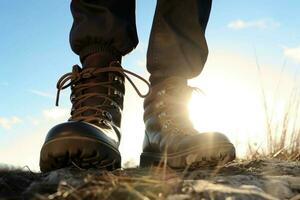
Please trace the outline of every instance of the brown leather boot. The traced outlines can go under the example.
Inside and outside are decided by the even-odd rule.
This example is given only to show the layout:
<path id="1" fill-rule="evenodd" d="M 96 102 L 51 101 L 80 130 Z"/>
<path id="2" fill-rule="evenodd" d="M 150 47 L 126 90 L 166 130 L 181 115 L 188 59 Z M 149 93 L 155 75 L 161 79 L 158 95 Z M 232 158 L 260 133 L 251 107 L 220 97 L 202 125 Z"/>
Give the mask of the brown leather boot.
<path id="1" fill-rule="evenodd" d="M 126 72 L 141 79 L 147 83 L 142 77 L 123 69 L 118 61 L 111 62 L 108 67 L 96 67 L 98 58 L 97 56 L 90 61 L 84 64 L 83 70 L 77 65 L 73 66 L 73 71 L 62 76 L 57 85 L 58 90 L 57 101 L 58 105 L 59 91 L 70 86 L 72 91 L 71 96 L 72 108 L 71 113 L 71 117 L 68 122 L 60 124 L 52 128 L 48 133 L 44 144 L 40 153 L 40 170 L 44 172 L 72 165 L 82 168 L 89 168 L 93 167 L 111 169 L 119 168 L 121 165 L 121 158 L 118 149 L 121 136 L 120 128 L 121 122 L 121 115 L 125 90 L 124 82 L 125 78 L 129 79 L 130 83 L 133 84 Z"/>
<path id="2" fill-rule="evenodd" d="M 187 103 L 191 96 L 193 89 L 187 85 L 187 80 L 177 77 L 171 77 L 155 85 L 151 89 L 151 94 L 145 99 L 144 106 L 145 111 L 144 116 L 144 120 L 146 128 L 142 155 L 141 153 L 140 166 L 145 167 L 164 163 L 173 168 L 178 168 L 197 167 L 205 165 L 213 166 L 233 160 L 235 157 L 235 149 L 226 136 L 220 133 L 213 132 L 211 133 L 200 133 L 194 129 L 189 117 Z"/>

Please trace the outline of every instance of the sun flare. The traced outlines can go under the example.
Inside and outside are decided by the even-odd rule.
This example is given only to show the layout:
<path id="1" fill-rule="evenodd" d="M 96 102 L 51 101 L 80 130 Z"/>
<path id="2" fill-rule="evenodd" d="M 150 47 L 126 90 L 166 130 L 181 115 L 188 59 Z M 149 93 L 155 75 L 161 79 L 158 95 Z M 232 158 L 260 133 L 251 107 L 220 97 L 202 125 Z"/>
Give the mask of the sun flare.
<path id="1" fill-rule="evenodd" d="M 217 91 L 212 88 L 210 93 L 206 94 L 198 93 L 193 93 L 192 97 L 188 105 L 189 108 L 190 118 L 195 128 L 200 132 L 220 132 L 226 135 L 238 148 L 238 155 L 242 156 L 246 154 L 247 149 L 246 147 L 252 139 L 260 141 L 264 140 L 262 132 L 264 129 L 264 113 L 262 112 L 260 103 L 258 99 L 255 99 L 254 95 L 244 93 L 233 88 L 224 93 L 224 91 Z M 223 95 L 227 92 L 229 95 Z"/>

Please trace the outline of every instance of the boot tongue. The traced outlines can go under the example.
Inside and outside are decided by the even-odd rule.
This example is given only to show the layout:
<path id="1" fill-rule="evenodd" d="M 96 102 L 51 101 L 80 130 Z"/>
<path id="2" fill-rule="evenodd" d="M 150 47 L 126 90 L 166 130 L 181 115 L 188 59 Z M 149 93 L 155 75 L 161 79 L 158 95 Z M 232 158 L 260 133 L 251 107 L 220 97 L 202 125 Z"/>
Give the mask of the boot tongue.
<path id="1" fill-rule="evenodd" d="M 99 53 L 90 55 L 87 58 L 86 57 L 82 64 L 84 69 L 90 68 L 94 68 L 107 67 L 112 60 L 112 57 L 107 54 L 103 53 Z M 108 73 L 102 73 L 95 77 L 94 77 L 87 79 L 83 81 L 84 84 L 89 83 L 94 83 L 105 82 L 109 81 Z M 85 101 L 82 105 L 83 106 L 96 106 L 100 104 L 103 104 L 105 100 L 103 98 L 97 97 L 93 97 L 95 98 L 90 98 Z M 88 88 L 83 91 L 83 94 L 88 93 L 97 93 L 106 94 L 108 93 L 108 89 L 104 87 L 99 86 L 97 87 L 92 87 Z M 83 115 L 87 115 L 91 114 L 91 111 L 86 111 Z"/>
<path id="2" fill-rule="evenodd" d="M 113 61 L 113 57 L 111 55 L 103 53 L 99 53 L 88 56 L 82 63 L 83 67 L 83 71 L 84 69 L 93 68 L 100 68 L 109 67 L 111 62 Z M 96 77 L 92 77 L 88 79 L 84 79 L 81 84 L 94 83 L 103 83 L 107 82 L 106 86 L 107 85 L 111 85 L 113 83 L 108 83 L 112 81 L 110 76 L 110 72 L 106 72 L 108 73 L 101 73 Z M 105 105 L 110 106 L 111 102 L 107 101 L 104 97 L 100 97 L 94 96 L 96 97 L 86 99 L 82 104 L 81 106 L 97 107 L 97 106 L 101 105 Z M 107 95 L 113 93 L 112 89 L 106 88 L 108 87 L 98 86 L 94 86 L 86 89 L 82 91 L 82 94 L 93 93 L 101 94 L 104 96 L 109 96 Z M 89 116 L 88 115 L 94 114 L 94 111 L 88 110 L 82 114 L 85 116 Z M 121 87 L 119 91 L 124 92 Z M 122 75 L 118 73 L 118 76 L 123 77 Z"/>

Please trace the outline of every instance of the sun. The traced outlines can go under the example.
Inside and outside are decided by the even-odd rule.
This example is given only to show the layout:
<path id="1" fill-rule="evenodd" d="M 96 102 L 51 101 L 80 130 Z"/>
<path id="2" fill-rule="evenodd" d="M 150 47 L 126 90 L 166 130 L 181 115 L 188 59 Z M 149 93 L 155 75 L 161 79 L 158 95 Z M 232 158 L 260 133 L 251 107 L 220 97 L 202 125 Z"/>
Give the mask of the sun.
<path id="1" fill-rule="evenodd" d="M 217 91 L 213 88 L 211 88 L 210 93 L 200 93 L 194 92 L 190 101 L 188 104 L 190 118 L 195 128 L 200 132 L 220 132 L 226 135 L 239 149 L 239 155 L 245 155 L 247 150 L 246 148 L 251 141 L 251 140 L 260 141 L 264 140 L 262 132 L 264 129 L 264 113 L 262 112 L 261 103 L 255 95 L 248 93 L 248 94 L 237 88 L 226 87 L 228 88 L 221 91 Z"/>

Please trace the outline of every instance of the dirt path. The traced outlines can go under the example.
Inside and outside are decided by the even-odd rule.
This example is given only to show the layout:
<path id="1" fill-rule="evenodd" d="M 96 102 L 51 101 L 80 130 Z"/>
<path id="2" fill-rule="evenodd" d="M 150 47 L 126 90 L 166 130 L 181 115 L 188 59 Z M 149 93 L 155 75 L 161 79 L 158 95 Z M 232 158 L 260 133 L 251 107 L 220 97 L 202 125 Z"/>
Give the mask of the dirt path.
<path id="1" fill-rule="evenodd" d="M 204 200 L 209 199 L 240 200 L 264 200 L 283 199 L 300 200 L 300 162 L 291 162 L 275 160 L 258 160 L 254 161 L 243 161 L 230 163 L 225 166 L 213 169 L 206 168 L 190 171 L 176 171 L 164 168 L 139 169 L 133 168 L 109 172 L 98 170 L 89 170 L 83 171 L 76 169 L 62 169 L 45 174 L 33 173 L 29 171 L 9 170 L 0 170 L 0 199 L 110 199 L 161 199 L 180 200 L 195 199 Z"/>

